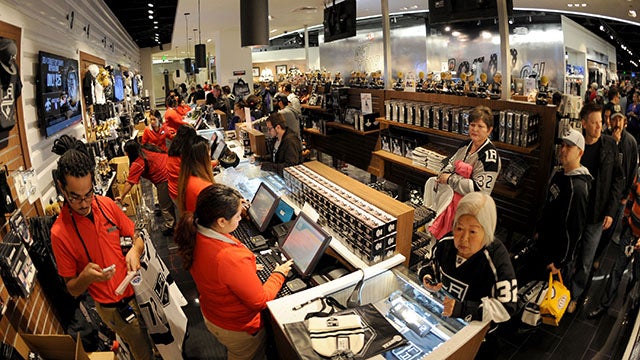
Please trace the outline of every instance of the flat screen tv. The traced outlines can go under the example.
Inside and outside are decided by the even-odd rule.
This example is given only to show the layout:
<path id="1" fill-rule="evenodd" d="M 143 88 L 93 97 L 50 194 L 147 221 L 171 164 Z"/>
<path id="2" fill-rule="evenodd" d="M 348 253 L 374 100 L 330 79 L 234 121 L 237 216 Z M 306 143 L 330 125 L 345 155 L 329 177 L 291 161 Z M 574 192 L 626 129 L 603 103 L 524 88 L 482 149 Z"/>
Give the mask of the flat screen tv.
<path id="1" fill-rule="evenodd" d="M 324 43 L 355 36 L 356 34 L 356 0 L 345 0 L 324 9 Z"/>
<path id="2" fill-rule="evenodd" d="M 430 25 L 446 24 L 456 22 L 487 19 L 498 17 L 497 0 L 429 0 L 429 14 L 428 16 Z M 513 0 L 507 0 L 507 12 L 508 16 L 513 16 Z"/>
<path id="3" fill-rule="evenodd" d="M 64 129 L 81 121 L 82 115 L 80 96 L 80 81 L 77 60 L 39 51 L 39 67 L 36 77 L 36 83 L 37 103 L 39 122 L 43 135 L 48 137 Z"/>
<path id="4" fill-rule="evenodd" d="M 114 95 L 115 101 L 119 102 L 124 100 L 124 81 L 121 70 L 116 69 L 115 71 L 114 69 Z"/>
<path id="5" fill-rule="evenodd" d="M 133 76 L 131 80 L 132 84 L 132 95 L 134 96 L 138 96 L 139 94 L 139 86 L 136 76 Z"/>

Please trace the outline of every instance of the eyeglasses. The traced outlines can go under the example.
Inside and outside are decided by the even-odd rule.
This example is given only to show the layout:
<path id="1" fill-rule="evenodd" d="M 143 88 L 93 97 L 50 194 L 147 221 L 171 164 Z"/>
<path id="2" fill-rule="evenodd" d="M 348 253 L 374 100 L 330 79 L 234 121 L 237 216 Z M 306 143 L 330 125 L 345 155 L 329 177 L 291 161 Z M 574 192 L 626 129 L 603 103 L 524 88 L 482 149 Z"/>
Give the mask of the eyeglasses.
<path id="1" fill-rule="evenodd" d="M 92 201 L 93 198 L 95 194 L 94 195 L 93 188 L 92 190 L 83 196 L 81 197 L 75 194 L 68 194 L 67 199 L 71 204 L 78 204 L 82 203 L 86 201 Z"/>

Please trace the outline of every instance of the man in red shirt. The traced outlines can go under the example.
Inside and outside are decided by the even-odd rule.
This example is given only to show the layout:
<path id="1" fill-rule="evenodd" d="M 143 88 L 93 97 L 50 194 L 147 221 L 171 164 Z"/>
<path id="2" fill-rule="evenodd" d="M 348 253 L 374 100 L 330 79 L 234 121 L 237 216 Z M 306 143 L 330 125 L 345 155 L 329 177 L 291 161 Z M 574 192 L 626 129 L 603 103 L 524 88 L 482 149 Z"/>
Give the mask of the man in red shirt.
<path id="1" fill-rule="evenodd" d="M 135 140 L 130 140 L 125 143 L 124 150 L 129 158 L 130 167 L 129 171 L 129 175 L 121 193 L 115 200 L 119 202 L 125 197 L 135 184 L 139 183 L 140 177 L 144 177 L 153 183 L 157 191 L 159 204 L 162 211 L 164 229 L 162 233 L 166 236 L 172 235 L 175 221 L 175 212 L 174 205 L 169 195 L 168 185 L 167 162 L 167 154 L 163 152 L 158 148 L 148 144 L 142 146 Z"/>
<path id="2" fill-rule="evenodd" d="M 152 347 L 145 329 L 141 327 L 139 307 L 135 299 L 133 288 L 129 285 L 121 296 L 114 293 L 129 271 L 137 271 L 140 267 L 140 257 L 144 251 L 143 241 L 134 231 L 134 224 L 110 198 L 94 195 L 93 184 L 94 162 L 83 143 L 64 134 L 62 137 L 54 142 L 53 152 L 61 156 L 54 178 L 58 191 L 65 197 L 65 203 L 59 216 L 51 229 L 51 242 L 59 273 L 64 279 L 69 293 L 74 296 L 79 296 L 87 290 L 96 302 L 96 309 L 103 322 L 126 341 L 133 355 L 136 360 L 150 360 L 154 358 Z"/>
<path id="3" fill-rule="evenodd" d="M 141 143 L 143 144 L 149 143 L 157 146 L 161 149 L 166 152 L 167 151 L 166 140 L 166 134 L 165 129 L 162 125 L 162 119 L 160 111 L 156 110 L 150 113 L 149 118 L 149 125 L 144 131 L 142 137 Z"/>

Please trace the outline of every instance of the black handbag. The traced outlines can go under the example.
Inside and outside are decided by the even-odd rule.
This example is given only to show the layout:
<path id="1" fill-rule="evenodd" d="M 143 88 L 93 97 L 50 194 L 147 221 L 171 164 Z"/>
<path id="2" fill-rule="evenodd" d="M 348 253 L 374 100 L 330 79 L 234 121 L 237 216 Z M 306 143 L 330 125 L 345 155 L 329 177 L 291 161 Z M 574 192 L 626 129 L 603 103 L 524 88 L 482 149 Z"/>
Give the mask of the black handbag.
<path id="1" fill-rule="evenodd" d="M 235 84 L 234 82 L 233 89 L 233 93 L 237 100 L 238 99 L 243 99 L 247 96 L 250 95 L 250 91 L 249 86 L 242 78 L 239 78 Z"/>

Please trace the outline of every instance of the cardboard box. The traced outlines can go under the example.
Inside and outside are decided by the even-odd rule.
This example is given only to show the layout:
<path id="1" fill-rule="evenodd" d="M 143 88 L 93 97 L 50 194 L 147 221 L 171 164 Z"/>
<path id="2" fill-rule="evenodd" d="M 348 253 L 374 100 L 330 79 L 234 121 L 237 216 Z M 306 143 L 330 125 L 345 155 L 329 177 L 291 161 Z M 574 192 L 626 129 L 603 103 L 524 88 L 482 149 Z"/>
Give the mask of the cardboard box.
<path id="1" fill-rule="evenodd" d="M 38 354 L 42 357 L 49 360 L 68 360 L 72 359 L 79 360 L 113 360 L 116 358 L 114 352 L 100 352 L 86 353 L 78 334 L 77 342 L 69 335 L 44 335 L 20 334 L 32 351 Z"/>

